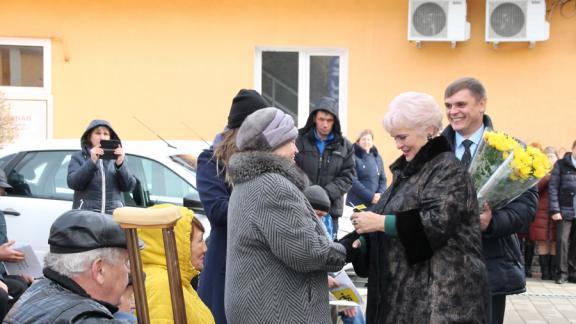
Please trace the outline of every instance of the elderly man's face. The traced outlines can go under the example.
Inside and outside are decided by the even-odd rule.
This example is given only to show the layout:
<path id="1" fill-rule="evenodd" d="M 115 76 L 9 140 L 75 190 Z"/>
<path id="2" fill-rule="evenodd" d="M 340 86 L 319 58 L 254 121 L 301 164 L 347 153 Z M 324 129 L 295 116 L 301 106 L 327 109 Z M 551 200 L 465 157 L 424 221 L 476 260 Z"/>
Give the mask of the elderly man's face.
<path id="1" fill-rule="evenodd" d="M 467 138 L 481 127 L 483 120 L 483 116 L 485 111 L 486 99 L 477 100 L 468 89 L 464 89 L 457 92 L 453 95 L 451 97 L 445 98 L 446 115 L 453 129 L 461 135 Z"/>
<path id="2" fill-rule="evenodd" d="M 121 256 L 116 262 L 110 263 L 104 260 L 102 267 L 103 284 L 102 289 L 104 293 L 104 298 L 101 300 L 116 306 L 122 302 L 123 294 L 128 284 L 128 276 L 130 272 L 130 266 L 128 252 L 124 250 L 121 254 Z"/>

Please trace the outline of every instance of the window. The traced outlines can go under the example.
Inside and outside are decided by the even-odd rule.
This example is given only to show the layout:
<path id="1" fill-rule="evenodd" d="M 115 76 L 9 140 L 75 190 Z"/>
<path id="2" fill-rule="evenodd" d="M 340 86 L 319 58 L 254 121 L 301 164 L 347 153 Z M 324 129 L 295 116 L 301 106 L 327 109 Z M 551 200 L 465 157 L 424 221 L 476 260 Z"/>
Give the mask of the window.
<path id="1" fill-rule="evenodd" d="M 14 168 L 8 175 L 8 181 L 12 186 L 11 193 L 16 196 L 25 196 L 37 198 L 72 200 L 73 191 L 68 188 L 66 180 L 68 165 L 71 156 L 71 152 L 61 151 L 47 151 L 45 152 L 29 152 L 25 156 Z"/>
<path id="2" fill-rule="evenodd" d="M 322 97 L 332 97 L 339 103 L 339 117 L 343 131 L 346 131 L 347 101 L 347 51 L 343 49 L 293 49 L 271 48 L 256 48 L 256 65 L 255 86 L 272 105 L 292 115 L 300 128 L 305 125 L 310 110 L 314 108 L 314 103 Z"/>
<path id="3" fill-rule="evenodd" d="M 0 85 L 5 86 L 15 86 L 38 87 L 42 87 L 44 83 L 43 68 L 43 47 L 39 46 L 26 46 L 0 45 Z"/>
<path id="4" fill-rule="evenodd" d="M 4 92 L 9 93 L 15 91 L 27 89 L 29 91 L 39 91 L 47 90 L 49 93 L 51 86 L 50 82 L 51 76 L 51 45 L 50 40 L 34 39 L 6 38 L 0 38 L 0 88 Z"/>
<path id="5" fill-rule="evenodd" d="M 47 139 L 52 137 L 52 105 L 51 82 L 52 52 L 50 39 L 10 38 L 0 37 L 0 90 L 4 93 L 6 101 L 10 106 L 12 114 L 16 119 L 19 130 L 17 141 L 35 141 Z"/>
<path id="6" fill-rule="evenodd" d="M 17 155 L 15 153 L 6 156 L 0 159 L 0 168 L 3 169 L 4 169 L 7 164 Z"/>
<path id="7" fill-rule="evenodd" d="M 199 200 L 199 196 L 197 190 L 173 171 L 161 163 L 145 158 L 138 156 L 130 155 L 127 159 L 128 167 L 141 182 L 144 190 L 148 192 L 150 199 L 153 203 L 171 203 L 181 205 L 184 197 L 188 196 L 195 200 Z"/>

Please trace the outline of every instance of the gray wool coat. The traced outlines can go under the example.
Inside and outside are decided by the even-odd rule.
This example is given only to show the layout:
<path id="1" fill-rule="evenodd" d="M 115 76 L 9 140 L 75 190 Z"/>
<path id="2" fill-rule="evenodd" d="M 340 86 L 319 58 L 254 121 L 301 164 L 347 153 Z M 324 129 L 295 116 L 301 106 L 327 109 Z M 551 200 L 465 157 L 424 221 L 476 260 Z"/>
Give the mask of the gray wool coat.
<path id="1" fill-rule="evenodd" d="M 227 261 L 225 289 L 225 307 L 228 324 L 271 323 L 331 323 L 328 300 L 327 271 L 339 271 L 345 263 L 346 252 L 343 246 L 328 240 L 322 226 L 302 192 L 308 182 L 305 175 L 292 161 L 269 152 L 245 152 L 236 154 L 231 158 L 228 171 L 234 184 L 228 210 L 228 230 Z"/>
<path id="2" fill-rule="evenodd" d="M 367 249 L 366 253 L 357 253 L 354 259 L 354 268 L 359 275 L 368 277 L 367 323 L 488 323 L 490 295 L 482 249 L 476 193 L 467 172 L 455 158 L 446 139 L 437 136 L 422 147 L 412 161 L 407 162 L 403 156 L 391 166 L 394 176 L 394 181 L 374 209 L 376 213 L 384 215 L 396 215 L 397 237 L 382 233 L 372 233 L 366 236 Z"/>

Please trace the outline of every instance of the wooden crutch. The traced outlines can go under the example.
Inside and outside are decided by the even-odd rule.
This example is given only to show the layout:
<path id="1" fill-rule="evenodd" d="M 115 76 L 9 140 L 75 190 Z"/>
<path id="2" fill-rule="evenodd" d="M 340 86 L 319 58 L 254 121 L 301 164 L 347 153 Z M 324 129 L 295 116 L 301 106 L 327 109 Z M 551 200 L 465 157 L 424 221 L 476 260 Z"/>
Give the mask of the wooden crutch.
<path id="1" fill-rule="evenodd" d="M 187 321 L 182 288 L 174 229 L 175 224 L 181 218 L 179 208 L 175 206 L 170 207 L 155 209 L 148 209 L 132 207 L 125 207 L 117 208 L 113 214 L 113 219 L 125 230 L 127 238 L 131 272 L 133 283 L 138 324 L 148 324 L 150 323 L 142 265 L 139 250 L 137 228 L 155 228 L 162 229 L 171 298 L 174 324 L 186 324 Z"/>

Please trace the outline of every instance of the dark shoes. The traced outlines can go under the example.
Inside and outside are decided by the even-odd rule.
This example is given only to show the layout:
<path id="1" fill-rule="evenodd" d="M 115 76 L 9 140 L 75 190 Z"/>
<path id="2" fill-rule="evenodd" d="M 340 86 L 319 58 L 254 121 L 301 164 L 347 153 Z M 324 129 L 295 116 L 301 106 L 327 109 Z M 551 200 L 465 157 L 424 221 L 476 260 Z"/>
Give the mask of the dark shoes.
<path id="1" fill-rule="evenodd" d="M 567 282 L 567 278 L 565 276 L 562 275 L 558 276 L 558 277 L 555 282 L 558 284 L 563 284 Z"/>

